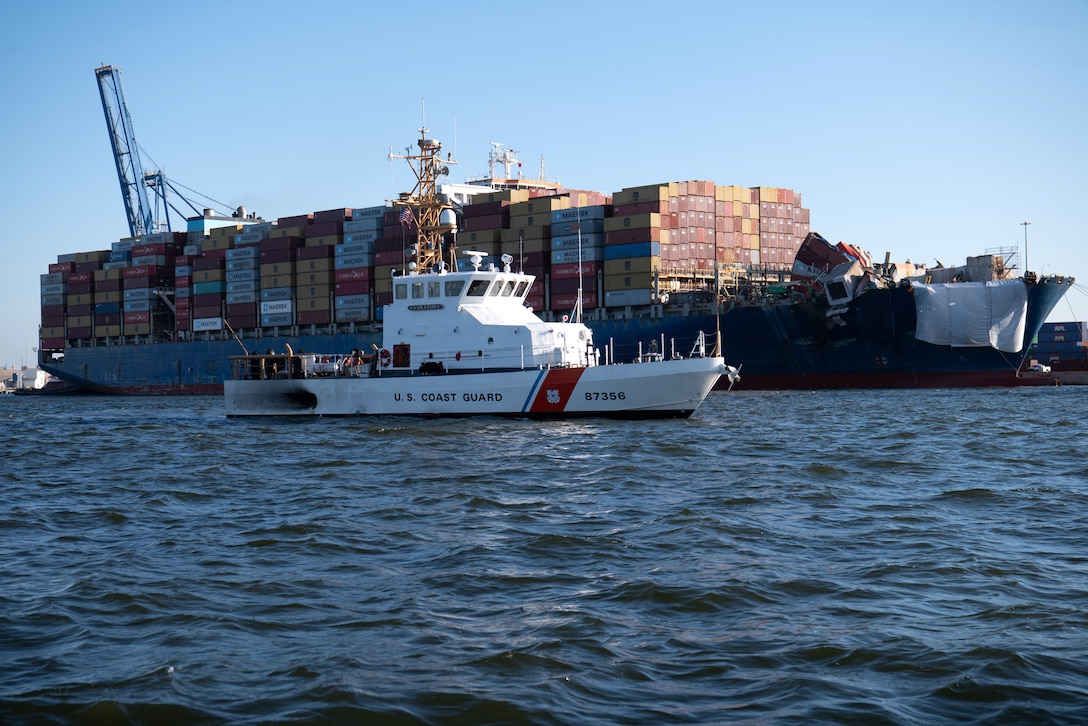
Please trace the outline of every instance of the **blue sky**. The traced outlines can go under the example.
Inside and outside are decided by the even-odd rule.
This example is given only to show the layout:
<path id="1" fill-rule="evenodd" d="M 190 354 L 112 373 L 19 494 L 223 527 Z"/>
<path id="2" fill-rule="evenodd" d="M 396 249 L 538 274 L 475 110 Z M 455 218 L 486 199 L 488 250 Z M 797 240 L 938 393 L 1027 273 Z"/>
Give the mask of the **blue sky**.
<path id="1" fill-rule="evenodd" d="M 1028 267 L 1039 272 L 1069 274 L 1088 286 L 1084 199 L 1088 170 L 1088 3 L 1079 0 L 1038 2 L 709 2 L 463 3 L 229 2 L 0 3 L 0 56 L 8 70 L 0 78 L 0 250 L 0 366 L 32 360 L 39 315 L 39 277 L 59 254 L 107 248 L 128 232 L 93 70 L 104 63 L 119 66 L 138 142 L 155 168 L 228 207 L 242 205 L 268 219 L 338 207 L 374 205 L 413 185 L 403 161 L 392 167 L 386 153 L 414 142 L 425 104 L 426 125 L 460 161 L 450 180 L 484 172 L 490 141 L 518 149 L 526 170 L 535 172 L 544 156 L 548 175 L 573 188 L 613 192 L 625 187 L 698 178 L 722 184 L 782 186 L 802 192 L 815 232 L 863 246 L 878 258 L 954 264 L 991 248 L 1022 247 L 1028 220 Z M 1070 292 L 1051 320 L 1088 320 L 1088 295 L 1083 286 Z"/>

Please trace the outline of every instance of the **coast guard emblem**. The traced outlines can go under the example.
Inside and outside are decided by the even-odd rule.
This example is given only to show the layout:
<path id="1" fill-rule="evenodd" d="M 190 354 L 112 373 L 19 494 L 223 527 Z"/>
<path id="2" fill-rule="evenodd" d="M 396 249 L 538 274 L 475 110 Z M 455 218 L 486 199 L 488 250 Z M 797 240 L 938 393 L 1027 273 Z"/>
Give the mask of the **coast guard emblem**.
<path id="1" fill-rule="evenodd" d="M 560 403 L 560 395 L 558 389 L 547 389 L 547 399 L 548 403 L 554 405 Z"/>

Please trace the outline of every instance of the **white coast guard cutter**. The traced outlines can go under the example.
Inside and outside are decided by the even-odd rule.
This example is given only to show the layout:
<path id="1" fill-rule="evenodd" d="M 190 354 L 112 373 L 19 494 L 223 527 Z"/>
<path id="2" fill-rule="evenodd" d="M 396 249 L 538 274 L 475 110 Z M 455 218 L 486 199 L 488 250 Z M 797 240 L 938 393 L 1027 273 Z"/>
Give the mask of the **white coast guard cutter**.
<path id="1" fill-rule="evenodd" d="M 350 356 L 291 352 L 233 356 L 234 377 L 223 384 L 227 416 L 315 415 L 328 416 L 396 415 L 440 416 L 501 415 L 547 418 L 594 416 L 633 418 L 688 417 L 699 407 L 722 374 L 737 379 L 739 374 L 716 353 L 708 355 L 702 338 L 687 358 L 658 356 L 630 363 L 602 363 L 590 329 L 579 321 L 546 322 L 524 305 L 535 277 L 511 270 L 512 257 L 504 254 L 500 270 L 494 264 L 482 265 L 483 253 L 467 251 L 473 269 L 457 271 L 452 249 L 448 266 L 442 259 L 442 236 L 453 229 L 435 190 L 441 144 L 426 137 L 426 129 L 421 129 L 420 155 L 404 157 L 419 162 L 417 191 L 399 200 L 419 223 L 419 241 L 407 273 L 393 278 L 393 302 L 384 308 L 383 347 L 372 352 L 354 351 Z"/>

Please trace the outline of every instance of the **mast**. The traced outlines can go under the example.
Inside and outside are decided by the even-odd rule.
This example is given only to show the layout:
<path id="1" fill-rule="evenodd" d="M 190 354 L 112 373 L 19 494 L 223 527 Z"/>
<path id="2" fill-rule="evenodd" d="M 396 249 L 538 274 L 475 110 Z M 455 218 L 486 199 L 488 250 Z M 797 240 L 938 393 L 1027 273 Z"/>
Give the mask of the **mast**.
<path id="1" fill-rule="evenodd" d="M 441 158 L 441 142 L 427 137 L 428 128 L 420 127 L 419 153 L 402 155 L 389 152 L 389 159 L 402 158 L 407 160 L 418 181 L 411 192 L 400 194 L 394 205 L 406 208 L 418 230 L 418 242 L 411 251 L 416 271 L 426 272 L 439 265 L 442 259 L 442 239 L 444 234 L 456 230 L 456 225 L 451 217 L 444 221 L 442 217 L 445 210 L 452 210 L 451 206 L 440 198 L 438 191 L 438 178 L 450 174 L 448 165 L 457 163 L 447 154 L 446 160 Z"/>

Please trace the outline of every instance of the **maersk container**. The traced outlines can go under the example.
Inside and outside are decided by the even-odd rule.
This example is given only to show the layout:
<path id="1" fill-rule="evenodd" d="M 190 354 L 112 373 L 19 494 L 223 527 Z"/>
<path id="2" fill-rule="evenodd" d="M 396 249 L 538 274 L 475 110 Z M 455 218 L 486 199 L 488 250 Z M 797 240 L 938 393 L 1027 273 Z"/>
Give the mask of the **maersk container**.
<path id="1" fill-rule="evenodd" d="M 364 253 L 362 254 L 355 254 L 335 257 L 335 269 L 342 269 L 374 266 L 374 253 Z"/>
<path id="2" fill-rule="evenodd" d="M 373 241 L 365 242 L 354 242 L 350 243 L 346 242 L 334 248 L 334 256 L 338 258 L 341 257 L 353 257 L 359 255 L 364 255 L 373 254 L 374 250 L 374 246 Z"/>
<path id="3" fill-rule="evenodd" d="M 603 234 L 597 233 L 580 235 L 553 237 L 551 241 L 551 247 L 553 251 L 560 249 L 569 248 L 577 249 L 580 245 L 582 248 L 591 247 L 603 248 Z"/>
<path id="4" fill-rule="evenodd" d="M 553 265 L 577 262 L 596 261 L 601 259 L 603 252 L 602 248 L 598 247 L 582 247 L 580 250 L 576 248 L 566 248 L 555 250 L 551 253 L 551 262 Z"/>
<path id="5" fill-rule="evenodd" d="M 157 298 L 153 288 L 144 288 L 135 288 L 125 289 L 123 292 L 123 301 L 140 300 L 147 300 Z"/>
<path id="6" fill-rule="evenodd" d="M 388 208 L 383 204 L 378 206 L 374 206 L 362 208 L 356 208 L 352 210 L 351 217 L 352 222 L 375 219 L 380 221 L 384 219 L 384 215 Z"/>
<path id="7" fill-rule="evenodd" d="M 228 292 L 226 295 L 226 304 L 231 305 L 245 303 L 257 303 L 258 293 L 254 291 L 250 291 L 248 292 Z"/>
<path id="8" fill-rule="evenodd" d="M 262 302 L 281 300 L 291 300 L 294 296 L 294 287 L 280 287 L 276 288 L 260 289 L 260 298 Z"/>
<path id="9" fill-rule="evenodd" d="M 337 310 L 365 308 L 369 308 L 370 304 L 370 296 L 367 294 L 353 295 L 336 297 L 334 305 Z"/>
<path id="10" fill-rule="evenodd" d="M 290 326 L 294 324 L 294 313 L 275 313 L 261 316 L 261 327 L 271 327 Z"/>
<path id="11" fill-rule="evenodd" d="M 247 269 L 243 270 L 231 270 L 226 272 L 226 282 L 255 281 L 260 280 L 260 271 L 257 269 Z"/>
<path id="12" fill-rule="evenodd" d="M 256 293 L 260 290 L 259 281 L 255 280 L 248 280 L 244 281 L 233 281 L 227 283 L 226 291 L 228 294 L 237 293 Z"/>
<path id="13" fill-rule="evenodd" d="M 259 269 L 259 258 L 255 257 L 248 258 L 228 259 L 226 263 L 226 271 L 249 270 L 255 270 Z"/>
<path id="14" fill-rule="evenodd" d="M 260 305 L 260 311 L 262 316 L 283 313 L 291 314 L 294 310 L 293 300 L 289 299 L 283 299 L 279 300 L 262 301 Z"/>
<path id="15" fill-rule="evenodd" d="M 223 329 L 223 321 L 221 317 L 214 317 L 212 318 L 200 318 L 192 320 L 191 325 L 193 331 L 218 331 Z"/>
<path id="16" fill-rule="evenodd" d="M 347 309 L 338 309 L 334 311 L 334 319 L 336 323 L 361 322 L 365 322 L 370 320 L 370 312 L 369 308 L 351 308 Z"/>
<path id="17" fill-rule="evenodd" d="M 372 245 L 383 236 L 383 232 L 380 228 L 376 230 L 370 230 L 347 232 L 343 235 L 343 245 L 367 244 Z M 338 244 L 338 248 L 342 246 Z"/>
<path id="18" fill-rule="evenodd" d="M 250 259 L 255 259 L 260 257 L 260 248 L 257 246 L 234 247 L 226 250 L 226 258 L 229 262 L 231 260 Z"/>
<path id="19" fill-rule="evenodd" d="M 594 206 L 574 207 L 567 209 L 554 210 L 551 215 L 551 221 L 553 225 L 563 222 L 575 222 L 581 220 L 601 220 L 606 216 L 606 210 L 604 205 L 595 205 Z"/>

